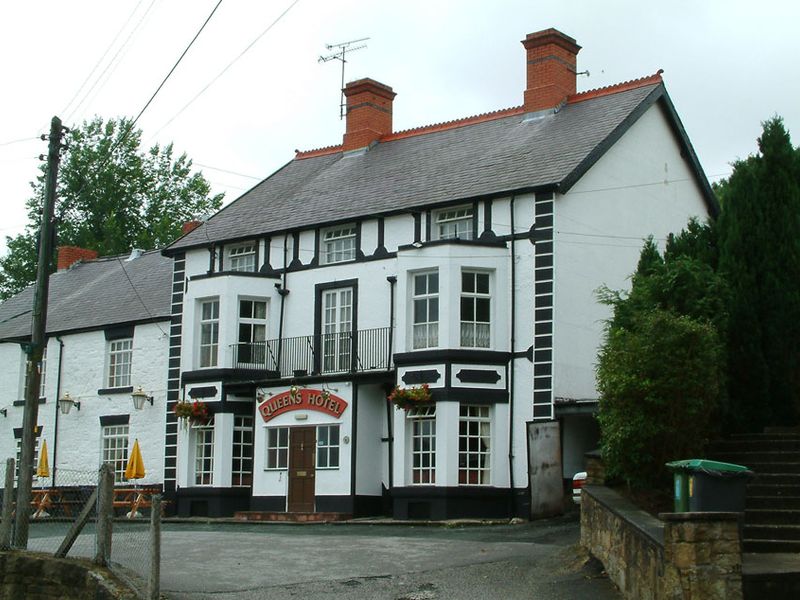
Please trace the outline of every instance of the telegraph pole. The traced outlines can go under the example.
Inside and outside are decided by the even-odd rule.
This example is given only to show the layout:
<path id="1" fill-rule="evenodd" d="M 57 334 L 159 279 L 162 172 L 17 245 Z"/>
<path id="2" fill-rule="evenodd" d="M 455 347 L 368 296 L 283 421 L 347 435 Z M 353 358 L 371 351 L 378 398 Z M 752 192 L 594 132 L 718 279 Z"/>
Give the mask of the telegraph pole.
<path id="1" fill-rule="evenodd" d="M 27 548 L 28 539 L 34 452 L 36 441 L 39 395 L 41 376 L 41 363 L 46 339 L 45 335 L 49 286 L 49 278 L 55 234 L 54 213 L 58 168 L 62 146 L 61 141 L 66 130 L 57 116 L 52 118 L 49 138 L 43 135 L 42 139 L 49 139 L 45 192 L 39 236 L 39 248 L 37 274 L 32 315 L 31 342 L 26 348 L 27 358 L 26 367 L 27 377 L 18 482 L 15 541 L 15 547 L 22 549 Z"/>

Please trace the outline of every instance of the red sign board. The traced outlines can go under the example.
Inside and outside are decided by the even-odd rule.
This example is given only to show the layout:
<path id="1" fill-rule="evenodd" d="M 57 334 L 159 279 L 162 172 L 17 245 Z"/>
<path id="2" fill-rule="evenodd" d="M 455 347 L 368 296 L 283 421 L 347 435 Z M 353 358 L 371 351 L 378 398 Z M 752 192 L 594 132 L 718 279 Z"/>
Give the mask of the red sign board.
<path id="1" fill-rule="evenodd" d="M 296 388 L 273 396 L 265 400 L 257 407 L 265 423 L 279 415 L 290 411 L 301 410 L 315 410 L 332 416 L 339 419 L 349 404 L 345 400 L 326 391 L 304 388 Z"/>

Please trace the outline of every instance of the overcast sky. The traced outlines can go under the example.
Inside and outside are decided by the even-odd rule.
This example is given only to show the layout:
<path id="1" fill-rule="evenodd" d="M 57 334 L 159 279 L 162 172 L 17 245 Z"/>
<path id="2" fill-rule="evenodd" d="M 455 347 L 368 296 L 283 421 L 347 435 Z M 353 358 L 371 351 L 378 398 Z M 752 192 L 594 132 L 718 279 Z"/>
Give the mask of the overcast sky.
<path id="1" fill-rule="evenodd" d="M 295 149 L 311 149 L 340 143 L 344 124 L 339 118 L 340 62 L 318 63 L 328 44 L 368 37 L 367 47 L 350 55 L 345 80 L 371 77 L 395 88 L 394 129 L 399 130 L 519 105 L 525 84 L 524 51 L 519 41 L 528 33 L 555 26 L 582 45 L 577 68 L 591 73 L 578 79 L 579 92 L 663 71 L 664 81 L 710 181 L 730 173 L 729 162 L 755 152 L 761 121 L 778 113 L 800 144 L 800 79 L 798 74 L 800 3 L 792 1 L 678 0 L 657 3 L 623 0 L 552 2 L 518 0 L 223 0 L 213 18 L 138 124 L 146 144 L 173 142 L 230 202 L 293 157 Z M 219 0 L 38 0 L 34 2 L 4 2 L 0 12 L 0 75 L 4 92 L 0 100 L 0 252 L 5 253 L 5 236 L 20 233 L 26 221 L 24 206 L 47 143 L 38 140 L 55 114 L 71 127 L 97 114 L 105 118 L 137 115 Z"/>

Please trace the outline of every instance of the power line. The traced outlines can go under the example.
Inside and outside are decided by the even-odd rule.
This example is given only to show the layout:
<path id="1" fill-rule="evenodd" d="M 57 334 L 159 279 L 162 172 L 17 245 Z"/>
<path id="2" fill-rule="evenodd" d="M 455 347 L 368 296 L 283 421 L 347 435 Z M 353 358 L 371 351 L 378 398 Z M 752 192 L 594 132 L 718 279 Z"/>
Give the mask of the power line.
<path id="1" fill-rule="evenodd" d="M 14 144 L 30 141 L 38 141 L 41 139 L 37 136 L 38 137 L 27 137 L 0 143 L 0 147 L 7 146 Z"/>
<path id="2" fill-rule="evenodd" d="M 228 64 L 205 86 L 187 103 L 174 115 L 155 132 L 150 138 L 151 139 L 157 135 L 168 126 L 190 106 L 203 94 L 234 64 L 239 60 L 267 33 L 301 0 L 294 0 L 291 5 L 287 8 L 264 30 Z"/>
<path id="3" fill-rule="evenodd" d="M 225 173 L 256 180 L 260 180 L 264 179 L 263 177 L 255 176 L 250 175 L 234 171 L 216 167 L 200 163 L 194 162 L 193 161 L 193 165 L 204 168 Z"/>
<path id="4" fill-rule="evenodd" d="M 129 275 L 124 265 L 120 256 L 117 256 L 116 259 L 120 266 L 126 278 L 140 303 L 149 317 L 164 336 L 168 335 L 161 327 L 153 316 L 148 307 L 140 295 Z M 167 316 L 164 320 L 168 320 Z"/>

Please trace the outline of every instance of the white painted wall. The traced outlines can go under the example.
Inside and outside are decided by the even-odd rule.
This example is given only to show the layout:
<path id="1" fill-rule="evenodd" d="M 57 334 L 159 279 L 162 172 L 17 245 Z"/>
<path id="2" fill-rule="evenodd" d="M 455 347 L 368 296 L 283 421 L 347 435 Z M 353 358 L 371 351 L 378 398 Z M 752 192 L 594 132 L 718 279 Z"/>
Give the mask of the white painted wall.
<path id="1" fill-rule="evenodd" d="M 691 216 L 706 219 L 707 209 L 688 163 L 680 154 L 680 149 L 660 106 L 656 105 L 649 109 L 567 194 L 556 198 L 554 221 L 555 314 L 554 335 L 554 396 L 581 399 L 596 398 L 594 367 L 598 348 L 602 339 L 603 323 L 610 315 L 610 310 L 597 302 L 596 291 L 602 284 L 614 289 L 629 289 L 629 278 L 635 269 L 644 238 L 651 234 L 661 242 L 670 232 L 680 232 Z"/>
<path id="2" fill-rule="evenodd" d="M 373 385 L 364 385 L 359 387 L 358 406 L 356 494 L 363 495 L 380 496 L 382 492 L 382 482 L 385 486 L 388 481 L 388 443 L 382 442 L 382 438 L 386 437 L 387 433 L 386 429 L 387 401 L 386 396 L 381 386 Z"/>

